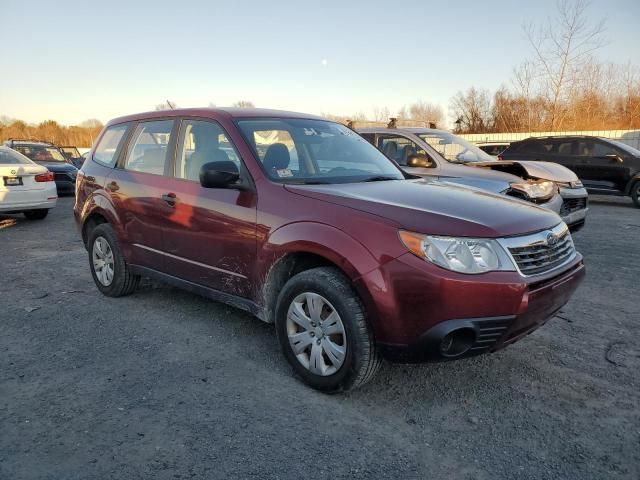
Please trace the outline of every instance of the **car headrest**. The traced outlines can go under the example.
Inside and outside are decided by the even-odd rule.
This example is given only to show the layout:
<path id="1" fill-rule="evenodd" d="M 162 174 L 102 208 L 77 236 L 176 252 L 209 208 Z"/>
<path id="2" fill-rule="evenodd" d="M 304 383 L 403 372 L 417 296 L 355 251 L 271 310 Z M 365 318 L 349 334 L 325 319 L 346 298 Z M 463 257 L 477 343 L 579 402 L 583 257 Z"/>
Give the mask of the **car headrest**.
<path id="1" fill-rule="evenodd" d="M 398 150 L 397 143 L 394 141 L 388 141 L 385 145 L 383 149 L 383 153 L 389 158 L 393 159 L 394 160 L 396 159 L 397 151 Z"/>
<path id="2" fill-rule="evenodd" d="M 417 154 L 416 153 L 416 149 L 411 145 L 407 145 L 403 147 L 402 152 L 400 164 L 402 165 L 406 165 L 408 160 L 409 156 Z"/>
<path id="3" fill-rule="evenodd" d="M 266 170 L 269 172 L 274 169 L 278 170 L 288 168 L 290 161 L 290 156 L 288 148 L 283 143 L 275 143 L 270 145 L 266 152 L 263 163 Z"/>

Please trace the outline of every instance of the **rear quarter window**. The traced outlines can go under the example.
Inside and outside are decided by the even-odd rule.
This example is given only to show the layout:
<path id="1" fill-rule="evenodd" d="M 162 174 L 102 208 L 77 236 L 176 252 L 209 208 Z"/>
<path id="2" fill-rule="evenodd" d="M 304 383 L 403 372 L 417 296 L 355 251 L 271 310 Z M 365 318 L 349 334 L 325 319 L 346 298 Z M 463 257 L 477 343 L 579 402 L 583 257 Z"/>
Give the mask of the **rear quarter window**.
<path id="1" fill-rule="evenodd" d="M 109 126 L 102 137 L 93 154 L 93 160 L 100 164 L 113 168 L 117 160 L 117 154 L 122 146 L 122 142 L 129 127 L 127 124 Z"/>

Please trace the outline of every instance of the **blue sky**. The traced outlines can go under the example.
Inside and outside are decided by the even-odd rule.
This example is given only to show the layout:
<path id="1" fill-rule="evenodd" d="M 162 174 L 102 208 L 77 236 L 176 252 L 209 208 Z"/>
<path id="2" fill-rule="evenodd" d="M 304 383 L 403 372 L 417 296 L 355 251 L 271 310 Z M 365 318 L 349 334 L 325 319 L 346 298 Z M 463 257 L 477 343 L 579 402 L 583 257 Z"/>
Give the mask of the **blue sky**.
<path id="1" fill-rule="evenodd" d="M 451 95 L 472 85 L 492 89 L 508 82 L 513 68 L 530 54 L 521 28 L 525 21 L 541 22 L 555 11 L 555 0 L 522 1 L 404 1 L 390 2 L 314 0 L 206 1 L 54 1 L 0 0 L 0 114 L 35 122 L 50 118 L 69 125 L 91 117 L 104 121 L 123 114 L 149 110 L 168 98 L 182 107 L 216 105 L 225 106 L 241 99 L 252 100 L 257 106 L 320 113 L 348 114 L 361 111 L 369 115 L 373 106 L 387 106 L 393 111 L 420 98 L 447 107 Z M 595 20 L 606 16 L 608 45 L 597 54 L 602 60 L 640 65 L 640 0 L 593 0 L 589 13 Z"/>

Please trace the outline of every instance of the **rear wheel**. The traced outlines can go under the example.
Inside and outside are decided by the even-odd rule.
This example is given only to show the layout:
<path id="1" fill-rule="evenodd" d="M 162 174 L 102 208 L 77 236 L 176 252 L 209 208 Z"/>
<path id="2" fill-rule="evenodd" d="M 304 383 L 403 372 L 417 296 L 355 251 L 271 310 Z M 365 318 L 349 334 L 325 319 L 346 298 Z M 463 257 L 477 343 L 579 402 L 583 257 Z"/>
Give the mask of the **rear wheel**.
<path id="1" fill-rule="evenodd" d="M 311 387 L 326 392 L 345 391 L 364 384 L 374 376 L 380 364 L 373 336 L 366 321 L 364 308 L 349 282 L 339 271 L 333 268 L 322 267 L 305 271 L 291 278 L 286 284 L 279 295 L 276 308 L 276 328 L 280 344 L 284 354 L 296 373 Z"/>
<path id="2" fill-rule="evenodd" d="M 40 220 L 45 219 L 49 212 L 48 209 L 34 209 L 36 210 L 31 210 L 25 211 L 23 212 L 26 218 L 30 220 Z"/>
<path id="3" fill-rule="evenodd" d="M 97 226 L 90 233 L 88 239 L 90 268 L 95 284 L 104 295 L 115 297 L 127 295 L 133 292 L 139 284 L 140 277 L 131 273 L 125 261 L 114 231 L 110 225 L 105 223 Z"/>
<path id="4" fill-rule="evenodd" d="M 640 180 L 638 180 L 632 185 L 631 192 L 631 197 L 636 207 L 640 208 Z"/>

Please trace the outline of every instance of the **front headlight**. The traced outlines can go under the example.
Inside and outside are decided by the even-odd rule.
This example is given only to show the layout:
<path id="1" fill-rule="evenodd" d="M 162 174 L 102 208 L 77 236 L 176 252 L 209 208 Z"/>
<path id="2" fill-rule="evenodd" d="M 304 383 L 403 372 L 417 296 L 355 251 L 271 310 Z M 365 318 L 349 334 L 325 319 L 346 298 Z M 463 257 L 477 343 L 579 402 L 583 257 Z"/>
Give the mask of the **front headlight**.
<path id="1" fill-rule="evenodd" d="M 496 240 L 490 239 L 482 239 L 460 238 L 422 235 L 416 233 L 400 230 L 399 236 L 402 242 L 412 254 L 446 269 L 467 274 L 477 274 L 492 271 L 515 271 L 515 267 L 506 252 Z"/>
<path id="2" fill-rule="evenodd" d="M 541 181 L 539 182 L 531 182 L 513 183 L 509 186 L 515 190 L 522 192 L 532 199 L 543 199 L 551 197 L 555 193 L 557 188 L 553 182 L 549 181 Z"/>

